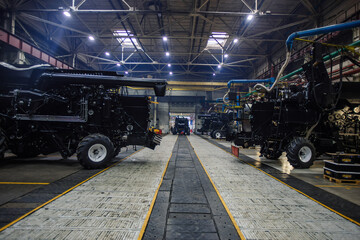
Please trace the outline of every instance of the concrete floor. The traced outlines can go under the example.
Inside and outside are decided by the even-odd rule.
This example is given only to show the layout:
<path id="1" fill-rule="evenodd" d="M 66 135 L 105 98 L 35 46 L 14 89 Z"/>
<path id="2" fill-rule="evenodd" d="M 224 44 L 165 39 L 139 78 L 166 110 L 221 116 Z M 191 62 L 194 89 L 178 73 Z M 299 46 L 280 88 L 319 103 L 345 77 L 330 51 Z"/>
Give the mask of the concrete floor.
<path id="1" fill-rule="evenodd" d="M 207 239 L 206 236 L 212 239 L 359 239 L 360 233 L 359 223 L 354 223 L 264 173 L 228 153 L 201 137 L 193 135 L 187 137 L 193 148 L 194 153 L 178 154 L 173 178 L 168 178 L 167 172 L 172 169 L 171 157 L 178 136 L 167 135 L 155 150 L 145 149 L 135 153 L 120 163 L 81 184 L 71 191 L 72 187 L 81 182 L 78 173 L 92 175 L 91 171 L 84 170 L 72 159 L 63 162 L 54 155 L 54 162 L 49 161 L 41 162 L 43 158 L 39 158 L 18 164 L 7 163 L 0 168 L 1 181 L 38 181 L 38 183 L 51 183 L 47 185 L 37 185 L 11 192 L 17 185 L 8 186 L 9 196 L 4 196 L 0 209 L 10 203 L 5 200 L 18 197 L 12 204 L 27 203 L 27 209 L 31 209 L 32 197 L 44 194 L 46 189 L 53 192 L 56 197 L 47 204 L 40 207 L 10 226 L 0 229 L 0 239 L 141 239 L 146 228 L 151 215 L 159 216 L 160 210 L 153 206 L 158 201 L 167 201 L 168 210 L 171 214 L 164 216 L 185 217 L 190 225 L 197 218 L 191 215 L 191 209 L 184 209 L 192 203 L 180 204 L 183 189 L 202 189 L 209 202 L 206 209 L 209 216 L 218 211 L 218 207 L 213 208 L 209 196 L 218 204 L 215 195 L 219 197 L 232 220 L 221 223 L 240 230 L 239 236 L 222 238 L 218 230 L 218 223 L 214 220 L 218 234 L 208 233 L 193 235 L 188 232 L 182 234 L 183 228 L 172 226 L 170 233 L 178 238 L 190 237 L 186 239 Z M 266 163 L 281 171 L 284 177 L 290 175 L 316 185 L 327 191 L 335 191 L 338 196 L 349 199 L 359 210 L 359 188 L 355 186 L 327 187 L 331 186 L 340 186 L 322 179 L 321 167 L 318 162 L 308 170 L 294 170 L 288 165 L 285 156 L 279 161 L 269 161 L 258 157 L 258 148 L 241 151 L 261 165 Z M 211 177 L 209 182 L 199 180 L 206 185 L 200 186 L 193 174 Z M 199 194 L 186 191 L 184 195 L 189 199 Z M 223 141 L 217 142 L 229 149 L 230 143 Z M 212 185 L 216 187 L 216 192 L 207 193 Z M 199 169 L 191 169 L 195 166 L 207 172 L 199 174 Z M 188 214 L 180 214 L 176 212 L 180 208 Z M 193 232 L 203 228 L 193 226 Z M 342 195 L 341 191 L 352 191 Z M 163 191 L 168 185 L 168 193 Z M 160 189 L 161 183 L 166 185 Z M 69 183 L 68 179 L 76 180 Z M 202 165 L 195 162 L 200 160 Z M 12 209 L 10 205 L 6 209 Z M 181 232 L 175 234 L 175 230 Z M 164 239 L 176 239 L 170 237 Z"/>
<path id="2" fill-rule="evenodd" d="M 7 154 L 5 159 L 2 162 L 0 166 L 0 190 L 1 194 L 0 197 L 0 206 L 7 202 L 48 184 L 78 171 L 82 168 L 75 158 L 77 157 L 72 157 L 66 160 L 63 160 L 59 153 L 46 156 L 40 156 L 35 158 L 23 160 L 17 159 L 11 154 Z"/>

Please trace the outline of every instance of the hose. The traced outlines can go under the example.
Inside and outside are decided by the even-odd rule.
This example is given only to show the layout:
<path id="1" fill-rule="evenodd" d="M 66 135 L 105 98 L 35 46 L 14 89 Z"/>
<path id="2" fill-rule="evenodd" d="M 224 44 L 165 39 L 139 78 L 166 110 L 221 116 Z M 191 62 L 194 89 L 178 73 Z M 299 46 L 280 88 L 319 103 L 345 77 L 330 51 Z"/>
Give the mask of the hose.
<path id="1" fill-rule="evenodd" d="M 291 50 L 286 52 L 286 59 L 277 76 L 276 79 L 270 88 L 267 88 L 265 85 L 261 84 L 257 84 L 254 86 L 255 90 L 259 91 L 264 90 L 268 92 L 271 92 L 277 84 L 279 80 L 285 69 L 290 61 L 291 57 Z"/>
<path id="2" fill-rule="evenodd" d="M 231 102 L 229 101 L 226 100 L 226 96 L 229 94 L 230 90 L 230 88 L 223 97 L 223 103 L 227 104 Z"/>
<path id="3" fill-rule="evenodd" d="M 41 64 L 35 65 L 25 68 L 19 68 L 4 62 L 0 62 L 0 65 L 9 69 L 17 71 L 24 71 L 36 68 L 45 67 L 49 67 L 52 65 L 46 64 Z"/>

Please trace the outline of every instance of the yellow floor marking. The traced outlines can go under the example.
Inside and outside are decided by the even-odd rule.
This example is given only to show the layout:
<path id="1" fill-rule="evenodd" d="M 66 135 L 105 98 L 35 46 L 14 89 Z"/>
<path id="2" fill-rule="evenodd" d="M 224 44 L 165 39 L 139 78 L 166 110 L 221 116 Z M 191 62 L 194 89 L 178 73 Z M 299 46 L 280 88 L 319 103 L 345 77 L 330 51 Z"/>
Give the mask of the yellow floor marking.
<path id="1" fill-rule="evenodd" d="M 98 175 L 102 173 L 115 166 L 121 162 L 125 160 L 136 153 L 142 150 L 143 148 L 139 150 L 138 150 L 126 157 L 108 167 L 104 169 L 85 180 L 67 190 L 55 197 L 48 201 L 44 203 L 32 210 L 13 221 L 1 228 L 0 227 L 0 232 L 11 226 L 19 221 L 24 218 L 43 207 L 57 199 L 76 188 L 86 182 Z"/>
<path id="2" fill-rule="evenodd" d="M 172 152 L 168 160 L 164 170 L 159 184 L 157 188 L 153 198 L 149 209 L 146 216 L 143 224 L 139 235 L 138 240 L 140 240 L 142 239 L 146 229 L 148 222 L 154 206 L 156 198 L 157 198 L 158 192 L 160 188 L 164 177 L 169 164 L 170 160 L 172 156 Z M 175 145 L 178 139 L 178 135 L 177 138 L 175 142 Z"/>
<path id="3" fill-rule="evenodd" d="M 0 182 L 0 184 L 2 184 L 6 185 L 6 184 L 10 185 L 14 184 L 15 185 L 47 185 L 51 183 L 44 183 L 28 182 Z"/>
<path id="4" fill-rule="evenodd" d="M 316 187 L 321 187 L 325 188 L 328 187 L 343 188 L 360 188 L 360 186 L 356 185 L 345 185 L 341 186 L 337 185 L 313 185 Z"/>
<path id="5" fill-rule="evenodd" d="M 206 170 L 200 159 L 191 143 L 188 138 L 188 140 L 189 142 L 194 151 L 194 152 L 198 159 L 201 165 L 209 179 L 217 194 L 223 205 L 231 220 L 233 224 L 236 229 L 239 236 L 241 240 L 245 240 L 246 239 L 235 220 L 225 202 L 221 196 L 218 190 L 215 185 L 210 176 Z"/>
<path id="6" fill-rule="evenodd" d="M 333 209 L 318 201 L 304 193 L 297 189 L 285 183 L 278 179 L 267 173 L 255 166 L 237 157 L 231 153 L 223 149 L 211 142 L 210 143 L 216 146 L 224 151 L 229 154 L 239 159 L 243 162 L 262 172 L 270 177 L 283 184 L 296 191 L 301 194 L 317 203 L 331 211 L 352 222 L 360 226 L 360 223 L 340 213 Z"/>

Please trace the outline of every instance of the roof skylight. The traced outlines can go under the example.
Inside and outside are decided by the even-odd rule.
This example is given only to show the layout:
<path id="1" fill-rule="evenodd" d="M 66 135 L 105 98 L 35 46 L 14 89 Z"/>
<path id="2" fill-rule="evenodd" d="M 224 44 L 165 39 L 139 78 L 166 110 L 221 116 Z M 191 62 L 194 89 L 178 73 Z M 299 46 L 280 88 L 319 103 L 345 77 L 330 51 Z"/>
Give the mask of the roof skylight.
<path id="1" fill-rule="evenodd" d="M 229 36 L 227 33 L 223 32 L 212 32 L 212 33 L 209 38 L 207 44 L 206 48 L 211 49 L 220 49 L 222 48 L 229 37 Z"/>
<path id="2" fill-rule="evenodd" d="M 129 32 L 131 31 L 121 30 L 114 30 L 113 33 L 117 40 L 123 47 L 128 48 L 135 48 L 134 46 L 135 44 L 136 48 L 141 49 L 140 45 L 139 44 L 136 39 L 137 38 L 129 38 L 128 36 L 135 36 Z M 121 36 L 127 36 L 125 37 L 121 38 Z"/>

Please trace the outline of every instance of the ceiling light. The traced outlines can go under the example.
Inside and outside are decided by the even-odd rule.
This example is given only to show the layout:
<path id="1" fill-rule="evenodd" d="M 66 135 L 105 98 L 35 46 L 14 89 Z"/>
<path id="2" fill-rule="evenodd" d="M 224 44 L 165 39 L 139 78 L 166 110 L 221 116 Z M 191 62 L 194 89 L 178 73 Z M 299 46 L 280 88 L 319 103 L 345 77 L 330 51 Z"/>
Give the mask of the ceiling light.
<path id="1" fill-rule="evenodd" d="M 88 38 L 90 39 L 88 40 L 94 41 L 96 39 L 94 37 L 90 35 Z"/>
<path id="2" fill-rule="evenodd" d="M 170 56 L 170 53 L 168 52 L 166 52 L 166 56 Z"/>
<path id="3" fill-rule="evenodd" d="M 213 73 L 212 75 L 215 76 L 217 74 Z"/>
<path id="4" fill-rule="evenodd" d="M 121 64 L 119 63 L 116 64 L 117 66 L 121 66 Z"/>
<path id="5" fill-rule="evenodd" d="M 69 11 L 63 11 L 63 14 L 67 17 L 71 17 L 71 15 Z"/>
<path id="6" fill-rule="evenodd" d="M 247 16 L 247 20 L 249 21 L 253 19 L 254 15 L 252 14 L 251 14 Z"/>
<path id="7" fill-rule="evenodd" d="M 125 71 L 125 74 L 128 74 L 128 71 Z"/>
<path id="8" fill-rule="evenodd" d="M 217 68 L 221 68 L 221 67 L 220 63 L 217 67 Z"/>
<path id="9" fill-rule="evenodd" d="M 228 54 L 226 54 L 225 53 L 224 58 L 227 58 L 228 56 Z"/>
<path id="10" fill-rule="evenodd" d="M 167 41 L 168 39 L 165 35 L 163 38 L 163 41 Z"/>
<path id="11" fill-rule="evenodd" d="M 238 41 L 238 39 L 236 38 L 232 41 L 235 43 L 239 42 Z"/>
<path id="12" fill-rule="evenodd" d="M 106 57 L 107 56 L 110 56 L 110 53 L 109 52 L 105 52 Z"/>
<path id="13" fill-rule="evenodd" d="M 168 67 L 172 67 L 171 66 L 170 62 L 169 64 L 167 64 Z"/>
<path id="14" fill-rule="evenodd" d="M 172 73 L 174 72 L 169 72 L 170 75 L 174 74 Z"/>

